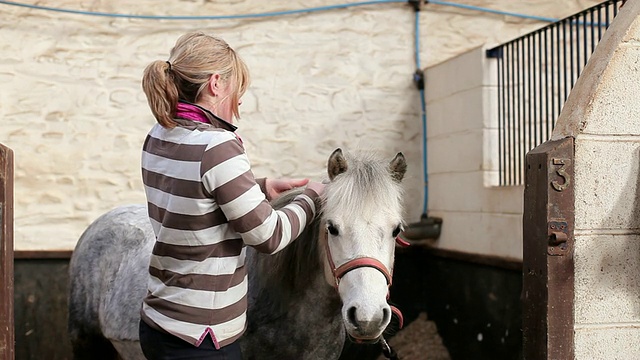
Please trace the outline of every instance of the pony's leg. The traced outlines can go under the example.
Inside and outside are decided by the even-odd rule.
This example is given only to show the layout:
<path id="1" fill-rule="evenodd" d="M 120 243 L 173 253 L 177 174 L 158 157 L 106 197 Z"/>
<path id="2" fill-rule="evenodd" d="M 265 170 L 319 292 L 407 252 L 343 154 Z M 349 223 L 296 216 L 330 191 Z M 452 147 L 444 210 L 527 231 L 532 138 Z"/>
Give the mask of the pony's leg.
<path id="1" fill-rule="evenodd" d="M 73 360 L 113 360 L 120 359 L 115 349 L 109 340 L 98 334 L 92 334 L 81 332 L 82 333 L 72 338 L 71 342 L 73 351 Z"/>
<path id="2" fill-rule="evenodd" d="M 100 330 L 97 322 L 98 316 L 87 305 L 86 293 L 85 288 L 78 284 L 78 280 L 73 281 L 73 274 L 70 286 L 70 291 L 68 313 L 68 332 L 72 348 L 74 360 L 90 360 L 94 359 L 103 360 L 112 360 L 117 359 L 117 351 L 107 338 L 105 338 Z"/>

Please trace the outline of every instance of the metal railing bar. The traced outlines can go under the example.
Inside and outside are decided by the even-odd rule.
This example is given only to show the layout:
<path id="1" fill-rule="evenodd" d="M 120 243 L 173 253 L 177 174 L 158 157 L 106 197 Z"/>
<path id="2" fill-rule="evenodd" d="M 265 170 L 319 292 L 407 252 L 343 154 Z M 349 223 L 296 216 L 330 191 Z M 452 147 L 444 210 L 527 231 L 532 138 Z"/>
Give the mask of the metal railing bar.
<path id="1" fill-rule="evenodd" d="M 516 114 L 516 108 L 515 85 L 516 84 L 515 77 L 515 71 L 517 59 L 515 50 L 516 48 L 515 43 L 509 44 L 510 52 L 510 57 L 512 58 L 510 62 L 511 66 L 511 83 L 509 87 L 509 91 L 511 96 L 511 108 L 510 114 Z M 516 146 L 516 136 L 514 131 L 510 131 L 509 161 L 508 164 L 509 166 L 508 171 L 509 177 L 508 184 L 512 184 L 516 181 L 513 177 L 513 170 L 515 159 L 515 157 L 512 151 Z M 517 117 L 515 115 L 511 117 L 511 129 L 515 129 L 517 127 L 515 125 Z"/>

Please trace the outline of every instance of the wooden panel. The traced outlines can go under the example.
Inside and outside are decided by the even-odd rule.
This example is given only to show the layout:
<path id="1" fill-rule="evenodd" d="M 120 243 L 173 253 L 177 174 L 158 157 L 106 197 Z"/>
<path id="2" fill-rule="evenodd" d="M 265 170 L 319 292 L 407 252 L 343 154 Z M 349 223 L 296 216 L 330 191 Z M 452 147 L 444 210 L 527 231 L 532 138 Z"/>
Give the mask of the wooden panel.
<path id="1" fill-rule="evenodd" d="M 528 153 L 526 159 L 526 179 L 524 195 L 523 240 L 523 343 L 524 359 L 574 359 L 573 327 L 574 281 L 573 241 L 574 217 L 574 138 L 566 138 L 561 140 L 546 142 Z"/>
<path id="2" fill-rule="evenodd" d="M 73 358 L 67 328 L 67 306 L 69 259 L 43 258 L 34 259 L 16 259 L 14 264 L 15 286 L 14 292 L 15 314 L 15 354 L 17 360 L 69 360 Z"/>
<path id="3" fill-rule="evenodd" d="M 14 175 L 13 171 L 14 165 L 13 154 L 12 150 L 0 144 L 0 259 L 0 359 L 13 360 L 15 356 L 14 341 L 15 337 L 14 332 L 14 295 L 13 248 L 13 187 Z"/>
<path id="4" fill-rule="evenodd" d="M 522 304 L 521 300 L 522 280 L 521 268 L 513 269 L 482 264 L 483 260 L 474 259 L 470 256 L 463 258 L 453 258 L 450 253 L 443 257 L 444 252 L 435 252 L 430 249 L 411 245 L 412 247 L 397 249 L 393 283 L 390 300 L 403 312 L 405 319 L 405 329 L 422 312 L 426 312 L 430 320 L 436 323 L 439 334 L 448 350 L 451 359 L 476 360 L 522 360 Z M 416 359 L 421 357 L 415 352 L 409 354 L 401 352 L 402 347 L 397 347 L 399 359 Z M 415 337 L 415 341 L 423 341 L 422 345 L 429 344 L 432 339 L 418 339 L 424 333 L 418 332 L 410 337 Z M 354 356 L 349 359 L 362 359 Z M 434 358 L 442 359 L 431 353 Z"/>

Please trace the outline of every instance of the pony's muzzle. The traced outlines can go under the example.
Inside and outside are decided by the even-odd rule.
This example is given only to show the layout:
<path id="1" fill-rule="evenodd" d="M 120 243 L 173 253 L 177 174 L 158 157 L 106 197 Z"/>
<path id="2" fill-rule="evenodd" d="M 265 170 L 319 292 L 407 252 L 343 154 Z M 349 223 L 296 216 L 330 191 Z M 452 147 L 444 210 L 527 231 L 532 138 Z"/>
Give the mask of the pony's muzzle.
<path id="1" fill-rule="evenodd" d="M 347 309 L 346 318 L 348 324 L 347 331 L 357 342 L 366 341 L 376 342 L 379 338 L 383 331 L 389 323 L 391 319 L 391 311 L 389 307 L 384 307 L 369 317 L 360 313 L 355 305 Z"/>
<path id="2" fill-rule="evenodd" d="M 365 338 L 356 338 L 351 335 L 347 333 L 348 337 L 349 340 L 354 343 L 359 344 L 374 344 L 379 342 L 383 337 L 381 336 L 374 338 L 369 339 Z"/>

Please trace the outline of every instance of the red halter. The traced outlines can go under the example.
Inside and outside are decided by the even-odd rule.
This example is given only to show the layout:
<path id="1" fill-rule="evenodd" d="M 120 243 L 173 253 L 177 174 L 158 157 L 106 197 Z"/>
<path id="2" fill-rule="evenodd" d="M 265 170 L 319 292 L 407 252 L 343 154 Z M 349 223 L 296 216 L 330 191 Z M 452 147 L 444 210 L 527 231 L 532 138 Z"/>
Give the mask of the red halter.
<path id="1" fill-rule="evenodd" d="M 332 272 L 335 284 L 334 286 L 337 291 L 341 278 L 350 271 L 358 268 L 367 267 L 373 268 L 381 272 L 385 277 L 389 289 L 392 283 L 392 275 L 385 265 L 375 258 L 369 257 L 359 257 L 348 261 L 336 268 L 335 264 L 333 260 L 328 242 L 327 230 L 325 229 L 323 233 L 324 237 L 324 243 L 328 262 Z M 389 305 L 392 312 L 398 317 L 399 323 L 399 328 L 403 329 L 403 316 L 400 310 L 396 307 L 392 305 Z M 396 236 L 396 242 L 402 246 L 409 246 L 409 243 Z M 388 292 L 387 299 L 389 299 L 390 294 Z"/>

